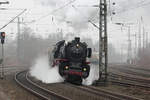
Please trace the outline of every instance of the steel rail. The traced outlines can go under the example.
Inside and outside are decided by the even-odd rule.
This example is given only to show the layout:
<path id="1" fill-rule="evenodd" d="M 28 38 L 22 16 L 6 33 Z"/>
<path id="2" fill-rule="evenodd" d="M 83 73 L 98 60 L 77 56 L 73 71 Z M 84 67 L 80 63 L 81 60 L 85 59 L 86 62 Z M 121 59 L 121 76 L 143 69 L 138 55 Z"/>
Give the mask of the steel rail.
<path id="1" fill-rule="evenodd" d="M 106 90 L 102 89 L 92 86 L 76 86 L 68 83 L 69 85 L 67 86 L 72 86 L 81 90 L 87 92 L 100 96 L 108 98 L 112 100 L 140 100 L 142 99 L 137 98 L 122 94 L 118 93 L 111 92 Z"/>
<path id="2" fill-rule="evenodd" d="M 118 79 L 116 75 L 117 74 L 113 75 L 108 75 L 110 76 L 109 80 L 110 78 L 110 82 L 121 85 L 133 86 L 140 87 L 148 89 L 150 89 L 150 85 L 149 84 L 150 82 L 146 80 L 144 81 L 145 80 L 140 80 L 139 82 L 139 79 L 133 78 L 132 78 L 125 76 L 121 77 L 121 79 Z M 118 76 L 119 76 L 119 75 L 118 74 Z"/>
<path id="3" fill-rule="evenodd" d="M 23 71 L 18 73 L 15 75 L 15 81 L 24 88 L 31 92 L 32 93 L 36 95 L 42 99 L 47 100 L 52 100 L 50 99 L 59 100 L 72 100 L 68 98 L 61 95 L 59 95 L 56 93 L 52 91 L 48 90 L 45 89 L 39 86 L 34 84 L 30 81 L 29 80 L 27 77 L 29 77 L 27 75 L 27 71 Z"/>

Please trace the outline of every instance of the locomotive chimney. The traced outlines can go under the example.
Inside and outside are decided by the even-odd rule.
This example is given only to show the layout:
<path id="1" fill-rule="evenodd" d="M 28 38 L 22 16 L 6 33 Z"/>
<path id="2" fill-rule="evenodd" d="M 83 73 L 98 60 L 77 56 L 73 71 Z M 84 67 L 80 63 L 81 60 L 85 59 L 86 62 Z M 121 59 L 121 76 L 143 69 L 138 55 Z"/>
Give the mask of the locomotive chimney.
<path id="1" fill-rule="evenodd" d="M 75 37 L 75 41 L 78 42 L 80 42 L 80 38 L 79 37 Z"/>

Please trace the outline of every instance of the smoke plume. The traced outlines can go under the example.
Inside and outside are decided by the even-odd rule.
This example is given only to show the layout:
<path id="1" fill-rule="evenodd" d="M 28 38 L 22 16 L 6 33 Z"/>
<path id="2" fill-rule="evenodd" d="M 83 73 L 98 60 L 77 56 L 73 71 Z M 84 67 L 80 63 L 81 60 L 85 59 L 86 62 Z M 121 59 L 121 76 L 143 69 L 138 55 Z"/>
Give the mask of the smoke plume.
<path id="1" fill-rule="evenodd" d="M 33 66 L 31 67 L 30 72 L 31 76 L 35 77 L 36 79 L 40 80 L 44 83 L 55 83 L 62 82 L 65 80 L 59 75 L 58 71 L 58 67 L 57 66 L 53 67 L 49 66 L 48 57 L 47 56 L 43 56 L 43 57 L 38 58 L 35 62 Z"/>
<path id="2" fill-rule="evenodd" d="M 54 14 L 53 12 L 54 18 L 54 19 L 58 21 L 60 23 L 67 23 L 65 24 L 69 27 L 71 27 L 75 30 L 73 31 L 80 31 L 86 29 L 87 31 L 88 25 L 88 20 L 92 19 L 93 18 L 97 15 L 98 8 L 94 7 L 83 7 L 85 6 L 89 6 L 96 5 L 98 4 L 98 0 L 89 0 L 91 1 L 83 0 L 77 0 L 73 2 L 68 5 L 67 5 L 61 9 L 57 10 Z M 41 0 L 37 0 L 36 2 L 37 2 L 44 7 L 48 7 L 54 10 L 55 9 L 56 9 L 65 5 L 66 4 L 67 4 L 72 1 L 74 0 L 71 0 L 43 0 L 45 1 Z M 81 7 L 78 7 L 78 5 L 80 6 L 81 4 Z"/>

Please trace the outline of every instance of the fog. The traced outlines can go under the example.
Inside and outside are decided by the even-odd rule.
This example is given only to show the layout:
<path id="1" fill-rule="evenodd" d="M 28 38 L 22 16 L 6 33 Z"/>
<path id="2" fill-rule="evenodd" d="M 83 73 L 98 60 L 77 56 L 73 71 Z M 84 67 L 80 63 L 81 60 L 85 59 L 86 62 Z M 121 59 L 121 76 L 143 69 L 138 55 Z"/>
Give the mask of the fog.
<path id="1" fill-rule="evenodd" d="M 23 8 L 27 8 L 27 11 L 22 15 L 20 17 L 21 24 L 20 25 L 20 34 L 21 32 L 20 40 L 20 44 L 17 43 L 17 19 L 12 23 L 10 23 L 7 27 L 2 30 L 7 32 L 6 50 L 9 52 L 5 54 L 11 53 L 12 56 L 21 56 L 20 60 L 23 59 L 23 62 L 29 62 L 27 55 L 33 57 L 33 60 L 39 55 L 44 52 L 46 52 L 47 48 L 51 48 L 51 47 L 55 42 L 63 39 L 70 40 L 74 38 L 75 36 L 79 36 L 83 39 L 87 40 L 88 44 L 98 52 L 98 39 L 99 35 L 98 33 L 98 29 L 93 26 L 93 25 L 87 21 L 90 20 L 98 26 L 98 18 L 99 8 L 90 6 L 99 4 L 99 0 L 60 0 L 31 0 L 30 5 L 28 0 L 23 2 L 23 4 L 20 4 L 20 0 L 16 0 L 14 1 L 10 0 L 10 5 L 2 5 L 2 7 L 8 7 L 12 8 L 14 7 Z M 149 14 L 147 9 L 149 8 L 149 0 L 131 0 L 130 2 L 127 0 L 111 0 L 108 4 L 108 29 L 109 55 L 109 62 L 125 62 L 127 54 L 128 42 L 127 43 L 128 35 L 128 29 L 125 27 L 113 24 L 117 22 L 130 23 L 135 23 L 139 22 L 142 15 L 143 19 L 142 27 L 144 26 L 146 32 L 149 32 Z M 2 11 L 1 14 L 6 14 L 6 16 L 2 15 L 3 16 L 2 20 L 7 20 L 4 18 L 8 17 L 10 19 L 14 17 L 14 15 L 18 14 L 21 10 L 13 10 L 12 12 L 8 10 L 9 11 Z M 138 32 L 138 24 L 134 25 L 136 26 L 131 27 L 131 35 L 133 35 Z M 132 43 L 132 50 L 135 48 L 134 43 L 134 38 L 135 37 L 131 36 Z M 9 21 L 10 20 L 3 22 L 1 26 Z M 116 13 L 115 15 L 111 14 L 114 11 Z M 18 51 L 18 46 L 22 50 Z M 120 60 L 121 56 L 123 56 L 123 60 Z M 121 52 L 122 44 L 124 47 Z M 115 1 L 115 5 L 111 4 Z M 89 43 L 88 40 L 92 40 Z M 132 56 L 136 56 L 133 53 Z M 9 47 L 13 50 L 8 49 Z M 31 46 L 34 45 L 35 47 Z M 32 45 L 29 44 L 32 43 Z M 148 38 L 149 40 L 149 35 Z"/>
<path id="2" fill-rule="evenodd" d="M 1 30 L 6 32 L 6 40 L 4 45 L 5 57 L 5 65 L 22 65 L 26 66 L 31 69 L 31 75 L 35 77 L 45 83 L 63 82 L 63 78 L 59 76 L 57 66 L 53 68 L 49 66 L 49 62 L 46 57 L 48 56 L 48 52 L 52 50 L 57 42 L 61 40 L 71 41 L 74 37 L 79 36 L 83 42 L 87 43 L 89 48 L 90 46 L 93 51 L 93 55 L 90 62 L 98 64 L 99 41 L 99 36 L 98 29 L 88 22 L 90 20 L 98 26 L 99 18 L 99 9 L 95 7 L 90 6 L 99 4 L 99 0 L 32 0 L 31 4 L 28 3 L 30 0 L 25 1 L 19 4 L 20 0 L 16 0 L 9 6 L 1 6 L 4 7 L 13 8 L 18 7 L 19 10 L 10 10 L 6 11 L 2 10 L 0 14 L 2 22 L 0 23 L 0 27 L 4 26 L 8 22 L 21 11 L 20 8 L 27 8 L 26 12 L 20 16 L 20 26 L 17 26 L 19 22 L 17 19 L 12 22 L 8 26 Z M 149 32 L 150 22 L 149 17 L 150 17 L 148 9 L 150 8 L 149 1 L 147 0 L 112 0 L 108 4 L 108 63 L 127 63 L 128 57 L 129 40 L 128 39 L 128 23 L 134 23 L 135 25 L 131 26 L 130 33 L 131 31 L 131 58 L 132 64 L 145 65 L 150 65 L 149 58 L 150 60 L 150 53 Z M 98 65 L 91 65 L 91 70 L 90 75 L 87 80 L 83 80 L 83 85 L 90 85 L 93 81 L 97 79 L 98 75 L 94 73 L 96 73 Z M 114 23 L 122 23 L 127 25 L 117 25 Z M 58 77 L 55 79 L 49 76 L 53 76 Z M 1 52 L 1 45 L 0 48 L 0 55 L 2 55 Z M 134 35 L 137 35 L 136 41 Z M 141 48 L 139 45 L 141 39 Z M 111 4 L 115 1 L 115 5 Z M 110 13 L 115 12 L 115 15 Z M 142 33 L 140 38 L 139 33 Z M 16 2 L 18 5 L 14 6 Z M 145 36 L 143 35 L 145 30 Z M 28 9 L 28 5 L 30 6 Z"/>

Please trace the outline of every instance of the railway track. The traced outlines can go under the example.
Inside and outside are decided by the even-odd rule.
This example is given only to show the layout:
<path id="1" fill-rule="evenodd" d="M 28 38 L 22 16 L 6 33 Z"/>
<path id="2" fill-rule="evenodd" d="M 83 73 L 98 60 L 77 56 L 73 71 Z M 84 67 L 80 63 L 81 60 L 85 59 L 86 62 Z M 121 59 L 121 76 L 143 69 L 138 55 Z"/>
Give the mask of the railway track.
<path id="1" fill-rule="evenodd" d="M 135 77 L 128 74 L 116 73 L 110 73 L 110 76 L 121 80 L 122 79 L 129 80 L 141 83 L 150 84 L 150 80 L 146 78 L 139 77 Z"/>
<path id="2" fill-rule="evenodd" d="M 107 90 L 101 89 L 97 87 L 91 86 L 79 86 L 68 83 L 63 83 L 65 84 L 57 84 L 57 87 L 62 87 L 60 88 L 65 87 L 69 89 L 70 89 L 70 87 L 73 89 L 77 89 L 83 92 L 89 93 L 91 97 L 93 95 L 94 97 L 94 95 L 99 97 L 103 97 L 105 99 L 91 99 L 94 100 L 143 100 L 141 99 L 130 96 L 118 93 L 111 92 Z M 76 99 L 75 99 L 73 100 L 78 100 Z"/>
<path id="3" fill-rule="evenodd" d="M 36 84 L 35 84 L 31 81 L 28 79 L 27 75 L 27 71 L 23 71 L 18 73 L 15 75 L 15 81 L 24 88 L 27 89 L 27 90 L 41 98 L 43 100 L 43 99 L 46 100 L 72 100 L 69 98 L 65 97 L 61 95 L 58 95 L 58 94 L 54 92 L 41 87 Z"/>
<path id="4" fill-rule="evenodd" d="M 150 80 L 148 80 L 140 78 L 135 77 L 131 77 L 127 75 L 126 76 L 124 75 L 111 73 L 109 76 L 110 77 L 110 81 L 113 83 L 121 85 L 132 86 L 141 87 L 146 89 L 150 89 Z"/>
<path id="5" fill-rule="evenodd" d="M 77 88 L 81 89 L 81 90 L 96 94 L 97 95 L 101 95 L 105 97 L 110 99 L 111 100 L 141 100 L 141 99 L 129 96 L 121 94 L 108 91 L 107 91 L 103 89 L 98 88 L 93 86 L 78 86 Z"/>
<path id="6" fill-rule="evenodd" d="M 42 99 L 49 100 L 71 100 L 71 99 L 56 93 L 47 89 L 44 89 L 46 88 L 40 86 L 32 81 L 28 75 L 27 71 L 22 71 L 24 72 L 20 72 L 16 74 L 15 78 L 16 82 L 24 88 L 31 92 L 32 93 L 38 96 Z M 107 100 L 141 100 L 141 99 L 125 95 L 112 92 L 108 91 L 92 86 L 78 86 L 70 84 L 66 83 L 68 84 L 64 83 L 66 84 L 60 84 L 62 88 L 63 86 L 64 88 L 64 85 L 68 87 L 73 87 L 78 89 L 83 92 L 88 92 L 88 93 L 96 95 L 101 97 L 108 98 L 105 100 L 109 99 Z"/>
<path id="7" fill-rule="evenodd" d="M 135 66 L 130 66 L 132 67 L 125 65 L 112 65 L 116 67 L 109 67 L 111 68 L 109 76 L 111 77 L 109 77 L 111 81 L 111 82 L 118 85 L 118 84 L 121 85 L 132 86 L 141 87 L 146 89 L 150 89 L 150 73 L 149 75 L 148 70 L 141 68 L 138 67 L 137 69 Z"/>
<path id="8" fill-rule="evenodd" d="M 116 67 L 112 67 L 112 65 L 110 68 L 113 72 L 115 70 L 128 74 L 140 77 L 150 78 L 150 72 L 149 74 L 150 69 L 146 69 L 138 67 L 137 67 L 134 65 L 135 66 L 131 65 L 133 66 L 129 65 L 131 66 L 123 65 L 115 65 L 117 66 L 113 65 L 114 66 Z"/>
<path id="9" fill-rule="evenodd" d="M 78 89 L 89 93 L 104 97 L 105 98 L 107 99 L 105 100 L 109 99 L 107 100 L 143 100 L 135 97 L 134 97 L 122 94 L 113 92 L 106 90 L 93 86 L 78 86 L 68 83 L 64 83 L 68 85 L 66 86 L 70 86 Z"/>
<path id="10" fill-rule="evenodd" d="M 135 67 L 135 69 L 123 68 L 114 68 L 113 71 L 114 69 L 119 71 L 123 73 L 130 74 L 128 75 L 133 75 L 139 77 L 150 78 L 150 74 L 148 72 L 144 71 L 140 70 L 142 71 L 138 70 L 137 71 Z"/>
<path id="11" fill-rule="evenodd" d="M 132 65 L 128 66 L 126 66 L 126 68 L 133 69 L 141 71 L 144 71 L 148 73 L 150 72 L 150 69 L 146 68 L 148 69 L 141 67 L 143 66 L 134 65 L 130 66 Z"/>
<path id="12" fill-rule="evenodd" d="M 63 88 L 61 89 L 65 88 L 72 89 L 70 88 L 75 89 L 75 88 L 83 92 L 87 92 L 92 95 L 95 95 L 106 98 L 105 100 L 141 100 L 141 99 L 133 97 L 126 95 L 121 94 L 108 91 L 107 91 L 103 89 L 98 88 L 93 86 L 79 86 L 68 83 L 60 84 L 58 83 L 56 84 L 58 88 Z"/>
<path id="13" fill-rule="evenodd" d="M 111 75 L 110 82 L 113 84 L 121 85 L 122 87 L 122 85 L 125 86 L 132 86 L 139 87 L 147 89 L 150 89 L 150 85 L 147 83 L 143 83 L 135 81 L 136 80 L 129 79 L 129 76 L 128 79 L 130 80 L 124 79 L 117 79 L 116 77 L 112 76 Z"/>

